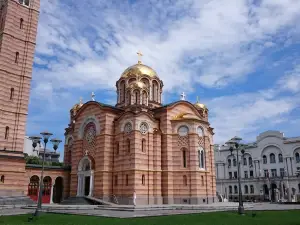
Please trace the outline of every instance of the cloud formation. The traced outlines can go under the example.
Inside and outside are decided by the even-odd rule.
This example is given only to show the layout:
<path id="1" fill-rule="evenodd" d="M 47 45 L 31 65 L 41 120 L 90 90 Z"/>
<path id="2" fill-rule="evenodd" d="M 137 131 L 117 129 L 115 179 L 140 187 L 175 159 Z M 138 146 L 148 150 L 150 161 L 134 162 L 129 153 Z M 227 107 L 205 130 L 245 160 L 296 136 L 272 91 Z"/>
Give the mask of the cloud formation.
<path id="1" fill-rule="evenodd" d="M 281 123 L 287 120 L 289 115 L 297 106 L 298 102 L 296 98 L 300 84 L 299 73 L 299 65 L 296 60 L 297 52 L 289 61 L 285 60 L 290 54 L 290 49 L 299 45 L 300 26 L 297 20 L 300 16 L 300 0 L 175 0 L 161 1 L 157 0 L 123 1 L 75 1 L 42 0 L 33 77 L 33 86 L 29 118 L 28 133 L 32 132 L 33 124 L 37 124 L 34 116 L 38 113 L 46 121 L 50 115 L 60 115 L 63 124 L 59 124 L 59 128 L 67 126 L 68 110 L 83 93 L 86 100 L 91 91 L 96 91 L 98 101 L 113 102 L 116 81 L 122 72 L 137 61 L 136 53 L 139 49 L 144 53 L 143 62 L 155 69 L 164 83 L 165 103 L 175 100 L 181 91 L 187 92 L 189 100 L 194 101 L 196 94 L 201 92 L 201 98 L 210 108 L 212 125 L 216 128 L 216 142 L 222 142 L 234 135 L 255 137 L 254 133 Z M 38 111 L 37 105 L 43 100 L 49 104 Z M 57 131 L 61 136 L 63 131 Z"/>

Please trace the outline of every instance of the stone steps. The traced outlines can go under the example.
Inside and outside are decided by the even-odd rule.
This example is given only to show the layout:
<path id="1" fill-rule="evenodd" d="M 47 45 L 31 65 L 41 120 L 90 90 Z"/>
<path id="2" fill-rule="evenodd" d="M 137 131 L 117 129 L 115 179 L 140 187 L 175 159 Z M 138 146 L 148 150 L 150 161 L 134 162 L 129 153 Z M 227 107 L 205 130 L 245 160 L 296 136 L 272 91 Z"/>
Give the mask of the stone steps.
<path id="1" fill-rule="evenodd" d="M 35 204 L 34 201 L 27 196 L 1 196 L 0 199 L 0 206 L 9 205 L 26 205 Z"/>

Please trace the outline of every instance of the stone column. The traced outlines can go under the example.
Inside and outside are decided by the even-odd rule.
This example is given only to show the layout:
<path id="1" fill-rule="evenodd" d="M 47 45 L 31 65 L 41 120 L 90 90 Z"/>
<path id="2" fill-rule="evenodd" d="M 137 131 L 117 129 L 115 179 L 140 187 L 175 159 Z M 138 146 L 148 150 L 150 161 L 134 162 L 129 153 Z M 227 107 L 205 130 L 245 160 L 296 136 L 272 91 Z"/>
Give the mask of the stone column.
<path id="1" fill-rule="evenodd" d="M 91 171 L 90 178 L 90 186 L 89 195 L 88 196 L 92 197 L 93 195 L 93 189 L 94 179 L 94 175 L 93 171 Z"/>
<path id="2" fill-rule="evenodd" d="M 50 204 L 53 204 L 53 194 L 54 184 L 52 184 L 51 187 L 50 202 Z"/>
<path id="3" fill-rule="evenodd" d="M 82 174 L 79 174 L 78 177 L 77 193 L 77 196 L 82 196 L 82 178 L 83 178 Z"/>

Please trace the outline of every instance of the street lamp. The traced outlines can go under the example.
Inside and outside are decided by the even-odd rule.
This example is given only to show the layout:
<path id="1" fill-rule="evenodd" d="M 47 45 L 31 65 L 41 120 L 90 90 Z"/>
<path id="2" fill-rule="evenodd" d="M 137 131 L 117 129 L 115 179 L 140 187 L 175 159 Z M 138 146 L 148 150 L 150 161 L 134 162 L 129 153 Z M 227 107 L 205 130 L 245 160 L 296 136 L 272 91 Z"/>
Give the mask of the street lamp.
<path id="1" fill-rule="evenodd" d="M 42 138 L 38 136 L 32 136 L 28 138 L 31 140 L 32 140 L 32 145 L 35 151 L 35 149 L 38 143 L 40 143 L 41 139 L 43 139 L 44 144 L 44 148 L 42 164 L 42 168 L 39 188 L 38 201 L 36 210 L 34 214 L 34 216 L 38 216 L 42 206 L 42 202 L 43 186 L 43 182 L 44 164 L 45 160 L 46 146 L 50 137 L 51 135 L 52 137 L 52 133 L 46 132 L 41 132 Z M 50 141 L 52 142 L 54 150 L 56 151 L 61 141 L 62 140 L 56 139 L 51 139 Z"/>
<path id="2" fill-rule="evenodd" d="M 243 157 L 245 151 L 242 144 L 240 144 L 240 141 L 243 139 L 241 138 L 236 136 L 227 142 L 226 143 L 229 147 L 231 154 L 233 157 L 233 152 L 235 149 L 236 153 L 238 168 L 238 180 L 239 196 L 239 200 L 238 213 L 241 215 L 245 214 L 244 213 L 244 209 L 242 197 L 241 182 L 240 168 L 239 151 L 241 151 Z"/>

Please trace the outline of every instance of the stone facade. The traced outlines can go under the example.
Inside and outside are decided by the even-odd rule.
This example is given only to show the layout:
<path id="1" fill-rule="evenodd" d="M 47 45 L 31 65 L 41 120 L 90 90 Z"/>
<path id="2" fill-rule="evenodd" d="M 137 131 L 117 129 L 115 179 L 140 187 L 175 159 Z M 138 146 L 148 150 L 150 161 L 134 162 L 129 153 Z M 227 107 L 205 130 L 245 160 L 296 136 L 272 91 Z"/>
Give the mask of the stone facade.
<path id="1" fill-rule="evenodd" d="M 184 100 L 179 101 L 163 106 L 161 102 L 163 83 L 153 69 L 139 62 L 139 63 L 126 69 L 116 84 L 117 92 L 117 106 L 106 105 L 94 100 L 84 103 L 76 104 L 70 111 L 70 124 L 66 129 L 65 140 L 64 163 L 71 165 L 70 184 L 70 196 L 89 196 L 121 204 L 133 204 L 133 193 L 136 192 L 136 204 L 144 205 L 149 204 L 196 204 L 214 202 L 216 193 L 213 142 L 213 131 L 208 122 L 208 109 L 201 103 L 192 104 Z"/>
<path id="2" fill-rule="evenodd" d="M 240 155 L 241 165 L 241 182 L 243 196 L 244 200 L 269 201 L 297 201 L 297 196 L 300 197 L 300 177 L 298 176 L 300 171 L 300 137 L 290 138 L 284 137 L 283 133 L 276 131 L 267 131 L 259 135 L 254 143 L 247 144 L 243 159 Z M 238 201 L 237 162 L 236 155 L 232 156 L 227 145 L 215 145 L 215 157 L 217 180 L 217 192 L 231 201 Z"/>
<path id="3" fill-rule="evenodd" d="M 0 195 L 11 191 L 13 186 L 13 191 L 10 195 L 21 195 L 26 193 L 28 183 L 25 179 L 25 163 L 23 154 L 23 150 L 25 131 L 25 127 L 28 109 L 28 105 L 34 53 L 36 43 L 36 39 L 40 2 L 39 0 L 32 1 L 10 0 L 0 0 L 0 37 L 0 107 L 0 175 L 4 181 L 0 183 Z"/>

